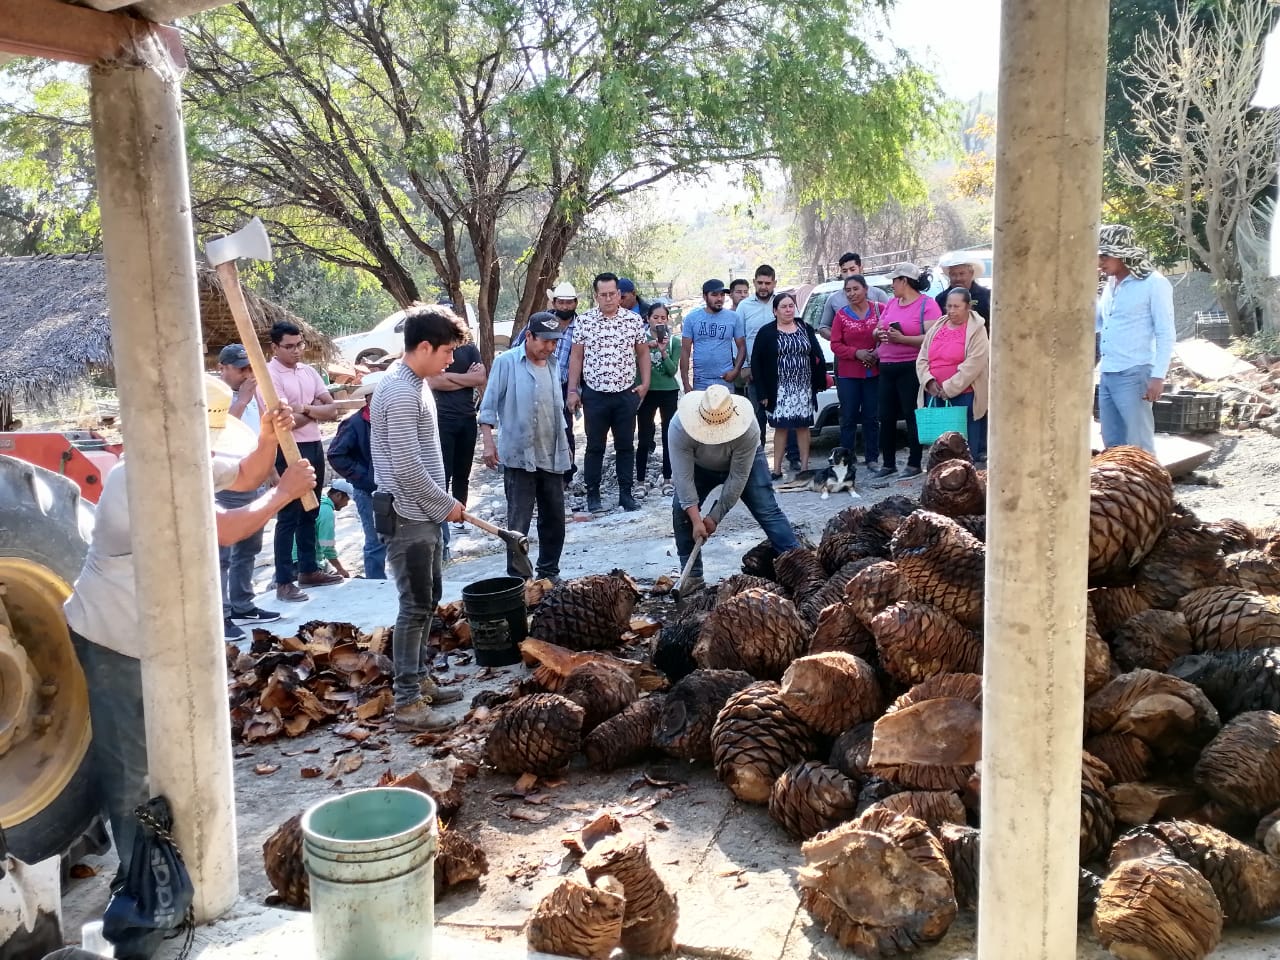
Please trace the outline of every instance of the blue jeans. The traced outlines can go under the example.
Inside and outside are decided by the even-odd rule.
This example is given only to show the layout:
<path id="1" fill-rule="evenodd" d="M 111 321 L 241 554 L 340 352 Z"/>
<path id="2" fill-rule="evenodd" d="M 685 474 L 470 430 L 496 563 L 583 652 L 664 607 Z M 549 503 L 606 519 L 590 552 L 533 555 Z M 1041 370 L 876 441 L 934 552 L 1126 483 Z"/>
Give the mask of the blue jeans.
<path id="1" fill-rule="evenodd" d="M 398 516 L 396 532 L 386 540 L 386 561 L 394 577 L 399 596 L 399 607 L 392 638 L 394 675 L 393 691 L 396 706 L 406 706 L 420 698 L 420 682 L 428 675 L 429 663 L 427 653 L 432 618 L 442 593 L 443 546 L 438 522 L 409 520 Z"/>
<path id="2" fill-rule="evenodd" d="M 221 593 L 224 619 L 248 613 L 255 608 L 255 595 L 252 581 L 257 555 L 262 550 L 263 534 L 260 529 L 235 544 L 219 547 Z M 264 491 L 260 490 L 243 492 L 227 490 L 215 494 L 216 504 L 227 509 L 235 509 L 252 503 Z"/>
<path id="3" fill-rule="evenodd" d="M 763 450 L 758 449 L 741 499 L 779 554 L 799 546 L 794 530 L 776 500 Z M 678 492 L 672 500 L 674 533 L 681 567 L 687 562 L 694 546 L 692 522 L 680 504 Z M 697 494 L 700 501 L 728 478 L 729 472 L 708 470 L 695 465 L 694 478 Z M 702 576 L 701 554 L 691 570 L 691 575 Z"/>
<path id="4" fill-rule="evenodd" d="M 375 529 L 371 493 L 355 488 L 354 498 L 364 537 L 363 552 L 364 575 L 366 579 L 386 579 L 385 562 L 387 548 L 380 540 Z"/>
<path id="5" fill-rule="evenodd" d="M 120 865 L 120 877 L 128 873 L 138 826 L 134 813 L 135 808 L 149 799 L 148 766 L 140 660 L 107 649 L 71 631 L 70 636 L 88 686 L 92 739 L 90 750 L 93 775 L 101 810 L 108 817 Z"/>
<path id="6" fill-rule="evenodd" d="M 972 456 L 975 461 L 985 461 L 987 456 L 987 415 L 976 421 L 973 416 L 973 405 L 975 396 L 972 392 L 968 392 L 950 399 L 953 405 L 966 407 L 967 421 L 967 438 Z"/>
<path id="7" fill-rule="evenodd" d="M 864 461 L 868 467 L 877 461 L 879 450 L 879 384 L 875 376 L 866 378 L 838 377 L 836 386 L 840 409 L 840 428 L 841 446 L 853 454 L 858 426 L 862 428 L 864 452 Z"/>
<path id="8" fill-rule="evenodd" d="M 1104 448 L 1127 444 L 1137 446 L 1154 454 L 1155 435 L 1153 405 L 1144 399 L 1151 373 L 1151 365 L 1140 365 L 1117 372 L 1101 372 L 1098 392 L 1100 421 Z"/>

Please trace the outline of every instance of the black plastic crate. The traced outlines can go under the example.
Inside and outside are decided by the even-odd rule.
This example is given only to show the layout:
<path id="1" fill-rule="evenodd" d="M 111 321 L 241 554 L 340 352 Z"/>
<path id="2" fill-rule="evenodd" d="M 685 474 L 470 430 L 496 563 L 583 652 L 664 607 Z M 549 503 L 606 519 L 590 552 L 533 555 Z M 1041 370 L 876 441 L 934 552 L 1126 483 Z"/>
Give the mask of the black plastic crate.
<path id="1" fill-rule="evenodd" d="M 1153 405 L 1155 429 L 1160 432 L 1172 434 L 1191 434 L 1217 431 L 1220 427 L 1222 408 L 1222 394 L 1202 391 L 1179 390 L 1166 393 Z"/>
<path id="2" fill-rule="evenodd" d="M 1195 314 L 1195 333 L 1196 337 L 1207 340 L 1225 348 L 1231 341 L 1229 320 L 1225 312 L 1217 311 L 1205 311 Z"/>

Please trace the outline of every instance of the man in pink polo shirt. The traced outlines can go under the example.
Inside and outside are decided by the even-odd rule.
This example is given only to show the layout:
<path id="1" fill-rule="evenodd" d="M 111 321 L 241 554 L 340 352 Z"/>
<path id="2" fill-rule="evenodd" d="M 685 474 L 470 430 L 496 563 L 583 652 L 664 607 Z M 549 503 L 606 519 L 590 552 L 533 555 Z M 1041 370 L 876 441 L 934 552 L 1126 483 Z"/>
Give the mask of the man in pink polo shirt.
<path id="1" fill-rule="evenodd" d="M 339 414 L 336 405 L 319 373 L 301 360 L 306 345 L 298 326 L 286 321 L 277 321 L 271 329 L 273 356 L 268 365 L 271 379 L 281 400 L 291 406 L 294 413 L 294 437 L 301 453 L 315 468 L 317 500 L 324 485 L 325 459 L 318 423 L 335 420 Z M 279 601 L 300 602 L 309 598 L 298 586 L 323 586 L 344 582 L 341 576 L 320 570 L 316 562 L 316 523 L 319 510 L 304 510 L 300 499 L 293 501 L 277 514 L 274 541 L 276 597 Z M 283 450 L 277 453 L 276 470 L 283 475 L 286 466 Z M 296 569 L 293 559 L 295 543 L 298 561 Z"/>

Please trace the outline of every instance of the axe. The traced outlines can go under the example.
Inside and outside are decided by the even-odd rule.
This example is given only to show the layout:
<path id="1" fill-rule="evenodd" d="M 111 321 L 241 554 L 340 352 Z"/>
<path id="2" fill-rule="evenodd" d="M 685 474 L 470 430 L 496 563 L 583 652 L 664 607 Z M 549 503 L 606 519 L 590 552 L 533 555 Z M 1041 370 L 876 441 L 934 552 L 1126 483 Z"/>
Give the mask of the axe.
<path id="1" fill-rule="evenodd" d="M 280 403 L 244 297 L 236 263 L 237 259 L 272 260 L 270 240 L 260 219 L 256 217 L 238 231 L 205 243 L 206 257 L 215 268 L 236 325 L 240 340 L 246 351 L 255 378 L 268 410 L 274 410 Z M 276 433 L 287 463 L 292 464 L 303 459 L 292 432 Z M 305 510 L 316 510 L 319 505 L 314 491 L 309 491 L 300 499 Z"/>

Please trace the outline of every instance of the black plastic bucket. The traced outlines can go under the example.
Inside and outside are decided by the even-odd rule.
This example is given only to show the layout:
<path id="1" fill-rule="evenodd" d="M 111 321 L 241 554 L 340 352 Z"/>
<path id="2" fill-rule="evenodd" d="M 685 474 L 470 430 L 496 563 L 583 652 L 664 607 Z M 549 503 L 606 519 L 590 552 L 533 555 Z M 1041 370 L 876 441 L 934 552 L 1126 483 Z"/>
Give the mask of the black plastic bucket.
<path id="1" fill-rule="evenodd" d="M 464 587 L 462 593 L 463 604 L 471 631 L 476 663 L 483 666 L 502 666 L 517 663 L 521 659 L 518 644 L 527 637 L 527 614 L 524 596 L 525 582 L 522 578 L 503 576 L 478 581 Z"/>

